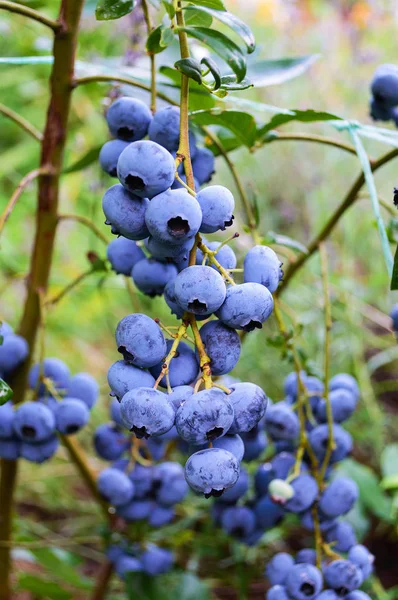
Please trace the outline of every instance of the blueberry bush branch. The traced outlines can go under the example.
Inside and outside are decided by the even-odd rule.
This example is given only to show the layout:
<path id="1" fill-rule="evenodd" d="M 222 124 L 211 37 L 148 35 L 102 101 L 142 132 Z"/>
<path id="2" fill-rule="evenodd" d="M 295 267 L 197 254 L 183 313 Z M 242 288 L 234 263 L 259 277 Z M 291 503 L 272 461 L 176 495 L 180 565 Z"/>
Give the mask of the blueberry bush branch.
<path id="1" fill-rule="evenodd" d="M 42 136 L 41 132 L 37 129 L 28 121 L 22 116 L 17 113 L 10 108 L 0 103 L 0 113 L 2 114 L 20 126 L 24 131 L 30 135 L 35 139 L 40 142 L 42 141 Z"/>
<path id="2" fill-rule="evenodd" d="M 64 24 L 62 21 L 55 21 L 51 19 L 39 12 L 33 9 L 18 3 L 6 0 L 0 0 L 0 10 L 6 10 L 10 12 L 24 16 L 30 19 L 40 23 L 50 28 L 55 33 L 59 32 Z"/>

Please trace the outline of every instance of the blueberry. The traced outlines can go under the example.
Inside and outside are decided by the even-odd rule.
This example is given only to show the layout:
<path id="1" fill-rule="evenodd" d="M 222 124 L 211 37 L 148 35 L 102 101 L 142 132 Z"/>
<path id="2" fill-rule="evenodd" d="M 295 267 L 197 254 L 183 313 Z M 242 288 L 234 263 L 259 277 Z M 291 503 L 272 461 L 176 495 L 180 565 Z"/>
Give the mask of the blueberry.
<path id="1" fill-rule="evenodd" d="M 175 357 L 171 360 L 169 368 L 169 380 L 172 388 L 192 383 L 198 375 L 199 371 L 199 364 L 193 350 L 184 342 L 180 342 Z M 162 361 L 149 370 L 156 379 L 159 376 L 162 368 L 163 363 Z M 166 344 L 167 348 L 166 354 L 170 351 L 173 341 L 174 340 L 168 340 Z M 167 386 L 166 376 L 165 375 L 159 383 L 163 387 Z"/>
<path id="2" fill-rule="evenodd" d="M 338 600 L 339 597 L 337 595 L 334 590 L 324 590 L 318 595 L 316 600 Z"/>
<path id="3" fill-rule="evenodd" d="M 358 400 L 360 396 L 360 392 L 358 384 L 355 378 L 349 374 L 345 373 L 339 373 L 332 378 L 329 382 L 329 387 L 330 391 L 341 389 L 347 390 Z"/>
<path id="4" fill-rule="evenodd" d="M 13 329 L 7 322 L 3 321 L 1 321 L 0 324 L 0 336 L 4 338 L 7 336 L 8 336 L 13 333 L 14 333 Z"/>
<path id="5" fill-rule="evenodd" d="M 247 471 L 244 467 L 240 466 L 239 476 L 235 484 L 223 493 L 221 497 L 218 498 L 217 502 L 221 503 L 222 505 L 227 504 L 232 504 L 236 503 L 239 499 L 243 498 L 247 492 L 249 488 L 249 476 Z M 225 438 L 220 438 L 221 441 Z M 227 447 L 222 449 L 227 450 Z"/>
<path id="6" fill-rule="evenodd" d="M 90 410 L 93 407 L 97 400 L 99 393 L 99 387 L 95 379 L 89 373 L 81 372 L 71 378 L 67 394 L 71 397 L 76 398 L 84 402 Z"/>
<path id="7" fill-rule="evenodd" d="M 383 64 L 377 68 L 372 80 L 371 89 L 373 96 L 377 103 L 385 107 L 393 107 L 398 105 L 398 66 L 391 64 Z"/>
<path id="8" fill-rule="evenodd" d="M 175 415 L 175 411 L 173 406 L 169 401 L 167 395 L 155 389 L 146 387 L 141 387 L 132 390 L 123 396 L 121 403 L 121 415 L 125 426 L 139 438 L 147 438 L 151 436 L 158 436 L 168 431 L 174 425 Z"/>
<path id="9" fill-rule="evenodd" d="M 264 451 L 267 448 L 268 442 L 266 435 L 263 431 L 258 431 L 255 437 L 249 438 L 246 437 L 245 434 L 242 434 L 242 438 L 244 442 L 245 450 L 243 461 L 249 461 L 257 459 Z"/>
<path id="10" fill-rule="evenodd" d="M 119 470 L 114 468 L 107 468 L 100 473 L 97 480 L 97 484 L 98 490 L 102 497 L 114 506 L 119 506 L 124 505 L 130 502 L 134 495 L 134 486 L 130 478 L 126 474 Z"/>
<path id="11" fill-rule="evenodd" d="M 238 434 L 232 435 L 228 434 L 216 439 L 213 443 L 213 447 L 224 449 L 232 453 L 237 459 L 240 463 L 242 460 L 244 455 L 244 451 L 245 447 L 242 439 Z"/>
<path id="12" fill-rule="evenodd" d="M 84 402 L 78 399 L 68 397 L 59 403 L 55 415 L 57 431 L 65 435 L 71 435 L 76 433 L 88 423 L 90 416 L 88 407 Z"/>
<path id="13" fill-rule="evenodd" d="M 226 394 L 218 388 L 211 388 L 199 392 L 193 395 L 181 405 L 176 414 L 176 427 L 180 437 L 191 444 L 198 445 L 210 442 L 225 434 L 229 430 L 234 418 L 234 412 Z"/>
<path id="14" fill-rule="evenodd" d="M 259 465 L 255 473 L 254 479 L 256 495 L 260 497 L 265 495 L 267 493 L 269 484 L 275 477 L 272 467 L 271 463 L 265 463 Z"/>
<path id="15" fill-rule="evenodd" d="M 228 398 L 232 405 L 234 410 L 234 418 L 229 434 L 247 432 L 253 429 L 264 415 L 267 407 L 267 397 L 265 393 L 260 387 L 255 384 L 247 382 L 241 382 L 230 385 L 231 393 Z"/>
<path id="16" fill-rule="evenodd" d="M 352 546 L 354 546 L 357 542 L 356 534 L 351 524 L 345 521 L 336 521 L 334 525 L 326 532 L 325 536 L 325 540 L 329 543 L 333 544 L 333 549 L 337 552 L 348 552 Z"/>
<path id="17" fill-rule="evenodd" d="M 197 452 L 189 457 L 185 467 L 185 475 L 188 483 L 193 490 L 199 493 L 203 493 L 206 498 L 213 496 L 218 497 L 222 495 L 224 491 L 230 488 L 237 482 L 240 470 L 239 463 L 234 455 L 225 450 L 217 448 L 209 448 Z"/>
<path id="18" fill-rule="evenodd" d="M 236 331 L 228 327 L 219 321 L 210 321 L 201 327 L 200 332 L 201 337 L 210 360 L 210 365 L 212 374 L 217 376 L 229 373 L 234 368 L 238 361 L 240 356 L 241 346 L 240 338 Z M 241 386 L 246 384 L 237 384 Z"/>
<path id="19" fill-rule="evenodd" d="M 286 479 L 295 465 L 296 459 L 295 455 L 290 452 L 283 451 L 279 453 L 272 459 L 271 464 L 274 474 L 274 478 L 282 479 Z"/>
<path id="20" fill-rule="evenodd" d="M 284 504 L 284 508 L 290 512 L 301 513 L 310 508 L 313 504 L 318 494 L 318 486 L 315 479 L 311 475 L 304 473 L 293 479 L 290 483 L 294 491 L 294 496 Z"/>
<path id="21" fill-rule="evenodd" d="M 162 527 L 170 523 L 174 519 L 175 515 L 175 509 L 171 507 L 159 505 L 155 505 L 152 509 L 149 515 L 148 520 L 149 525 L 153 527 Z"/>
<path id="22" fill-rule="evenodd" d="M 162 435 L 155 438 L 151 437 L 152 438 L 147 439 L 146 447 L 152 460 L 157 462 L 164 458 L 166 450 L 166 442 L 162 439 L 165 434 Z"/>
<path id="23" fill-rule="evenodd" d="M 182 183 L 176 178 L 173 183 L 171 187 L 172 190 L 179 189 L 186 189 Z M 194 191 L 198 191 L 200 187 L 200 185 L 196 178 L 194 176 L 194 184 L 193 189 Z M 179 178 L 187 185 L 187 179 L 185 174 L 179 174 Z"/>
<path id="24" fill-rule="evenodd" d="M 39 402 L 25 402 L 16 410 L 13 423 L 15 433 L 19 439 L 30 443 L 39 442 L 46 440 L 54 434 L 55 430 L 55 420 L 52 411 L 44 405 Z"/>
<path id="25" fill-rule="evenodd" d="M 169 307 L 171 311 L 171 314 L 176 315 L 177 319 L 181 319 L 185 311 L 178 305 L 175 294 L 174 285 L 174 278 L 167 283 L 164 289 L 163 296 L 164 294 L 164 299 L 166 303 Z"/>
<path id="26" fill-rule="evenodd" d="M 194 392 L 193 388 L 187 385 L 181 385 L 175 387 L 172 392 L 169 396 L 169 401 L 172 403 L 176 411 L 180 407 L 182 403 L 186 401 Z"/>
<path id="27" fill-rule="evenodd" d="M 276 585 L 278 584 L 283 585 L 286 581 L 289 572 L 294 565 L 294 561 L 291 555 L 284 552 L 280 552 L 271 559 L 266 566 L 265 573 L 266 577 L 270 580 L 271 585 Z"/>
<path id="28" fill-rule="evenodd" d="M 234 219 L 233 212 L 235 205 L 233 194 L 226 187 L 219 185 L 213 185 L 203 189 L 198 193 L 196 197 L 201 207 L 203 216 L 200 228 L 200 232 L 205 233 L 215 233 L 216 231 L 223 230 L 232 225 Z"/>
<path id="29" fill-rule="evenodd" d="M 21 441 L 15 436 L 7 438 L 0 438 L 0 458 L 8 460 L 14 460 L 18 459 L 20 455 Z"/>
<path id="30" fill-rule="evenodd" d="M 296 564 L 304 563 L 309 564 L 316 565 L 317 556 L 315 550 L 310 548 L 305 548 L 297 552 L 295 559 Z"/>
<path id="31" fill-rule="evenodd" d="M 216 253 L 215 257 L 218 262 L 223 268 L 227 270 L 234 269 L 237 264 L 237 259 L 235 254 L 231 247 L 227 245 L 223 245 Z M 215 251 L 221 246 L 221 242 L 207 242 L 206 245 L 209 250 Z M 202 264 L 204 256 L 201 250 L 197 250 L 197 264 Z M 217 270 L 217 267 L 214 265 L 210 265 L 213 269 Z"/>
<path id="32" fill-rule="evenodd" d="M 275 585 L 267 591 L 266 600 L 289 600 L 289 596 L 287 594 L 285 587 L 284 587 L 280 585 Z"/>
<path id="33" fill-rule="evenodd" d="M 338 595 L 343 596 L 356 589 L 362 584 L 363 580 L 362 572 L 358 566 L 348 560 L 339 559 L 334 561 L 328 565 L 324 570 L 325 581 L 329 587 L 335 590 Z"/>
<path id="34" fill-rule="evenodd" d="M 158 465 L 157 472 L 157 476 L 159 479 L 160 485 L 157 491 L 156 498 L 157 502 L 164 506 L 171 506 L 182 501 L 188 493 L 188 486 L 185 477 L 183 468 L 179 463 L 167 461 Z"/>
<path id="35" fill-rule="evenodd" d="M 10 332 L 9 334 L 4 337 L 0 347 L 0 371 L 6 375 L 11 373 L 28 357 L 29 351 L 29 345 L 23 337 Z"/>
<path id="36" fill-rule="evenodd" d="M 157 241 L 154 237 L 149 237 L 147 241 L 147 247 L 151 255 L 151 257 L 164 262 L 174 262 L 181 259 L 189 261 L 189 256 L 195 240 L 192 238 L 182 242 L 181 244 L 174 244 Z"/>
<path id="37" fill-rule="evenodd" d="M 357 565 L 361 569 L 363 576 L 364 580 L 368 578 L 371 574 L 373 570 L 374 556 L 370 553 L 366 547 L 360 544 L 358 544 L 351 547 L 348 554 L 348 560 Z"/>
<path id="38" fill-rule="evenodd" d="M 66 392 L 69 386 L 70 378 L 70 373 L 68 368 L 63 361 L 56 358 L 47 358 L 42 362 L 42 372 L 38 363 L 31 368 L 29 374 L 29 384 L 32 389 L 36 389 L 38 385 L 37 392 L 39 396 L 45 396 L 47 391 L 46 385 L 42 382 L 38 387 L 39 379 L 39 375 L 41 374 L 46 378 L 51 379 L 53 387 L 59 392 Z"/>
<path id="39" fill-rule="evenodd" d="M 282 507 L 274 503 L 268 495 L 264 495 L 260 500 L 258 500 L 254 507 L 254 511 L 256 516 L 258 526 L 262 528 L 263 530 L 267 530 L 275 526 L 280 520 L 284 514 L 284 511 Z"/>
<path id="40" fill-rule="evenodd" d="M 283 402 L 280 402 L 268 408 L 265 417 L 265 429 L 272 439 L 292 440 L 298 437 L 300 427 L 298 418 L 291 408 Z"/>
<path id="41" fill-rule="evenodd" d="M 350 593 L 344 597 L 345 599 L 346 600 L 371 600 L 370 596 L 364 592 L 360 590 L 355 590 Z"/>
<path id="42" fill-rule="evenodd" d="M 329 398 L 333 419 L 337 423 L 341 423 L 348 419 L 353 413 L 356 407 L 357 401 L 354 395 L 346 389 L 341 388 L 330 392 Z M 315 415 L 318 421 L 321 423 L 327 422 L 327 404 L 325 399 L 322 399 L 316 408 Z"/>
<path id="43" fill-rule="evenodd" d="M 151 198 L 163 192 L 171 186 L 175 177 L 175 165 L 173 157 L 168 151 L 158 144 L 151 141 L 138 141 L 129 145 L 120 155 L 117 166 L 117 171 L 118 177 L 122 185 L 131 193 L 142 198 Z"/>
<path id="44" fill-rule="evenodd" d="M 178 150 L 180 133 L 180 109 L 176 106 L 168 106 L 157 111 L 153 118 L 149 128 L 149 139 L 159 144 L 171 152 L 175 152 Z"/>
<path id="45" fill-rule="evenodd" d="M 263 324 L 271 314 L 273 309 L 273 299 L 271 293 L 264 287 L 257 283 L 245 283 L 228 287 L 225 300 L 220 309 L 216 312 L 216 316 L 227 325 L 236 329 L 242 329 L 246 331 L 251 331 L 257 328 L 261 328 Z"/>
<path id="46" fill-rule="evenodd" d="M 106 118 L 110 132 L 114 137 L 131 142 L 142 139 L 147 135 L 148 129 L 152 120 L 152 115 L 150 110 L 145 103 L 137 99 L 129 97 L 121 97 L 114 102 L 109 108 L 106 114 Z"/>
<path id="47" fill-rule="evenodd" d="M 322 400 L 322 397 L 324 393 L 324 386 L 323 382 L 316 377 L 312 376 L 306 376 L 303 382 L 307 391 L 309 398 L 310 405 L 313 412 L 317 410 L 318 406 Z"/>
<path id="48" fill-rule="evenodd" d="M 125 427 L 124 426 L 121 415 L 120 404 L 120 402 L 115 398 L 114 397 L 110 405 L 110 418 L 121 428 Z"/>
<path id="49" fill-rule="evenodd" d="M 173 264 L 168 264 L 152 259 L 145 258 L 136 263 L 132 270 L 131 275 L 135 284 L 139 290 L 150 297 L 154 297 L 157 295 L 162 295 L 166 286 L 169 281 L 174 280 L 178 272 L 177 267 Z"/>
<path id="50" fill-rule="evenodd" d="M 126 361 L 136 366 L 145 368 L 154 366 L 166 356 L 166 342 L 162 332 L 158 324 L 152 319 L 144 314 L 134 313 L 123 318 L 117 325 L 115 336 L 118 350 Z"/>
<path id="51" fill-rule="evenodd" d="M 219 309 L 223 303 L 226 297 L 226 287 L 223 279 L 220 274 L 210 267 L 195 265 L 190 266 L 179 273 L 176 278 L 174 284 L 174 291 L 176 299 L 180 307 L 187 311 L 200 315 L 213 313 Z"/>
<path id="52" fill-rule="evenodd" d="M 134 521 L 138 521 L 148 519 L 152 509 L 153 505 L 152 501 L 144 499 L 144 500 L 133 499 L 132 501 L 122 506 L 117 507 L 117 514 L 124 519 L 129 522 Z"/>
<path id="53" fill-rule="evenodd" d="M 120 430 L 114 423 L 106 423 L 99 426 L 96 430 L 94 436 L 94 445 L 97 453 L 103 460 L 115 460 L 121 457 L 124 452 L 130 447 L 130 440 Z"/>
<path id="54" fill-rule="evenodd" d="M 123 150 L 128 146 L 129 142 L 124 141 L 116 139 L 117 140 L 111 140 L 105 143 L 102 147 L 99 156 L 99 162 L 101 167 L 106 173 L 112 177 L 117 177 L 117 163 L 120 155 Z"/>
<path id="55" fill-rule="evenodd" d="M 390 106 L 386 106 L 383 102 L 376 99 L 372 97 L 370 101 L 369 109 L 369 114 L 372 119 L 376 121 L 387 121 L 391 120 L 392 116 L 392 112 L 393 110 Z"/>
<path id="56" fill-rule="evenodd" d="M 145 217 L 146 223 L 151 235 L 160 242 L 176 244 L 181 243 L 195 236 L 198 231 L 202 221 L 202 212 L 198 201 L 184 189 L 177 189 L 167 191 L 154 197 L 148 207 Z"/>
<path id="57" fill-rule="evenodd" d="M 352 440 L 351 435 L 338 425 L 334 425 L 333 432 L 335 447 L 331 455 L 331 461 L 332 463 L 340 461 L 350 453 L 352 449 Z M 329 433 L 327 424 L 323 424 L 314 428 L 309 434 L 309 442 L 317 458 L 321 461 L 324 459 L 328 445 Z"/>
<path id="58" fill-rule="evenodd" d="M 40 464 L 50 459 L 54 455 L 58 448 L 59 444 L 58 437 L 55 435 L 51 437 L 38 443 L 32 443 L 25 441 L 22 442 L 20 448 L 20 456 L 31 462 Z"/>
<path id="59" fill-rule="evenodd" d="M 144 572 L 152 576 L 158 575 L 169 572 L 172 568 L 174 560 L 171 552 L 165 549 L 158 547 L 151 543 L 141 555 L 140 558 Z"/>
<path id="60" fill-rule="evenodd" d="M 199 186 L 210 181 L 215 171 L 215 158 L 213 152 L 206 148 L 198 148 L 196 152 L 195 156 L 192 162 L 192 166 L 195 178 L 198 180 Z"/>
<path id="61" fill-rule="evenodd" d="M 349 512 L 358 498 L 359 494 L 359 490 L 357 485 L 353 480 L 346 477 L 338 477 L 332 481 L 321 495 L 319 503 L 319 508 L 326 517 L 337 517 Z"/>
<path id="62" fill-rule="evenodd" d="M 302 526 L 311 531 L 315 530 L 314 520 L 313 517 L 312 510 L 308 510 L 300 514 L 300 518 Z M 328 532 L 332 530 L 336 524 L 336 519 L 329 519 L 325 518 L 322 514 L 318 514 L 319 518 L 320 530 L 328 535 Z"/>
<path id="63" fill-rule="evenodd" d="M 294 371 L 287 375 L 284 381 L 284 391 L 286 396 L 291 396 L 295 402 L 298 393 L 298 382 L 297 373 Z M 305 383 L 307 376 L 304 370 L 300 372 L 300 378 L 305 385 Z"/>
<path id="64" fill-rule="evenodd" d="M 112 365 L 108 371 L 107 377 L 109 386 L 114 396 L 120 401 L 123 396 L 129 391 L 138 387 L 153 387 L 155 381 L 153 377 L 150 373 L 131 364 L 123 360 L 119 360 Z"/>
<path id="65" fill-rule="evenodd" d="M 135 492 L 135 498 L 139 499 L 143 499 L 151 492 L 155 479 L 154 475 L 155 469 L 151 466 L 146 466 L 136 463 L 131 471 L 130 470 L 129 476 L 134 484 Z"/>
<path id="66" fill-rule="evenodd" d="M 4 404 L 0 406 L 0 440 L 5 440 L 14 436 L 14 429 L 13 427 L 15 414 L 13 402 L 9 401 Z"/>
<path id="67" fill-rule="evenodd" d="M 316 598 L 322 589 L 322 576 L 320 571 L 315 566 L 308 564 L 298 564 L 291 567 L 286 579 L 286 588 L 289 596 L 295 600 L 306 600 Z"/>
<path id="68" fill-rule="evenodd" d="M 249 536 L 253 533 L 256 527 L 256 521 L 255 516 L 252 510 L 245 506 L 231 506 L 224 511 L 221 518 L 221 527 L 230 535 L 241 540 Z"/>
<path id="69" fill-rule="evenodd" d="M 118 274 L 122 274 L 128 276 L 130 276 L 132 269 L 137 262 L 145 258 L 145 255 L 141 248 L 137 245 L 135 241 L 122 237 L 115 239 L 108 244 L 107 249 L 107 257 L 111 264 L 113 270 Z"/>
<path id="70" fill-rule="evenodd" d="M 244 282 L 256 282 L 266 287 L 271 293 L 275 292 L 283 276 L 283 272 L 281 268 L 282 264 L 276 253 L 270 248 L 265 246 L 255 245 L 246 255 L 244 261 Z"/>
<path id="71" fill-rule="evenodd" d="M 149 204 L 149 200 L 130 193 L 121 184 L 115 184 L 106 191 L 102 200 L 102 207 L 106 219 L 105 224 L 110 225 L 112 234 L 125 237 L 131 240 L 142 240 L 149 236 L 149 232 L 146 226 L 145 219 L 145 213 Z"/>
<path id="72" fill-rule="evenodd" d="M 124 554 L 117 559 L 115 566 L 115 571 L 123 580 L 126 576 L 126 574 L 133 572 L 142 572 L 142 565 L 139 559 L 135 557 L 131 556 L 127 554 Z"/>

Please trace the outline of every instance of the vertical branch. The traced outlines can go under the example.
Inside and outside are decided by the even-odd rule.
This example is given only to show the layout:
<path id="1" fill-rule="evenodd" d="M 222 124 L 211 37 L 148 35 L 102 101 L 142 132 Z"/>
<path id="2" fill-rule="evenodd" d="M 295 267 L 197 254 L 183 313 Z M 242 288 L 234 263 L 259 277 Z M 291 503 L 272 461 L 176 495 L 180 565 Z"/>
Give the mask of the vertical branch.
<path id="1" fill-rule="evenodd" d="M 54 59 L 50 83 L 50 100 L 41 150 L 40 169 L 46 169 L 46 174 L 40 174 L 36 223 L 36 230 L 28 280 L 27 295 L 19 332 L 28 342 L 31 358 L 33 353 L 40 324 L 40 307 L 39 290 L 46 291 L 51 267 L 57 220 L 59 181 L 66 139 L 73 81 L 75 56 L 79 23 L 84 0 L 62 0 L 54 36 L 53 55 Z M 0 504 L 0 542 L 6 543 L 0 546 L 0 600 L 11 600 L 10 580 L 10 545 L 12 526 L 11 520 L 12 516 L 13 495 L 17 473 L 17 461 L 2 461 L 0 487 L 1 491 Z M 14 402 L 23 401 L 29 368 L 29 359 L 16 373 L 13 379 Z"/>
<path id="2" fill-rule="evenodd" d="M 151 103 L 150 107 L 153 114 L 156 112 L 156 101 L 157 97 L 156 88 L 156 60 L 154 52 L 148 52 L 150 60 L 151 70 Z M 147 0 L 141 0 L 142 8 L 144 15 L 145 22 L 147 27 L 148 37 L 151 33 L 153 29 L 151 18 L 148 5 Z"/>

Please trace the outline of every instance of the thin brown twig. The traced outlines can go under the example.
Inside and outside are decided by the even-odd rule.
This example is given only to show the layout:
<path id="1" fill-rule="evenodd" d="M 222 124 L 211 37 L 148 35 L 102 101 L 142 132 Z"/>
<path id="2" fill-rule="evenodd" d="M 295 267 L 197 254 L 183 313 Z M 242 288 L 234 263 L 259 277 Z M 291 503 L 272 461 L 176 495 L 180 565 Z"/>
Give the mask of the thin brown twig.
<path id="1" fill-rule="evenodd" d="M 42 133 L 38 130 L 28 121 L 23 117 L 14 111 L 10 108 L 0 103 L 0 113 L 2 114 L 20 126 L 24 130 L 28 133 L 35 139 L 40 142 L 42 141 L 43 137 Z"/>
<path id="2" fill-rule="evenodd" d="M 41 23 L 56 32 L 62 28 L 60 23 L 33 9 L 23 5 L 6 0 L 0 0 L 0 9 L 6 10 L 13 13 L 19 14 Z"/>
<path id="3" fill-rule="evenodd" d="M 82 215 L 70 214 L 58 214 L 58 222 L 62 221 L 71 220 L 82 224 L 89 228 L 104 244 L 108 245 L 109 241 L 100 229 L 88 218 Z"/>

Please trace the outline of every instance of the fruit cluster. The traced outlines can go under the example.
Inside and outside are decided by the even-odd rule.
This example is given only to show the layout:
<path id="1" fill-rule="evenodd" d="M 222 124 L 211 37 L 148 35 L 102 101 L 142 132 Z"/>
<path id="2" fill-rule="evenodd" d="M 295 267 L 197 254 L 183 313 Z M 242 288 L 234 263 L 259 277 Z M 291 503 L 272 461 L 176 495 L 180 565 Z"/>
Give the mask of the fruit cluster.
<path id="1" fill-rule="evenodd" d="M 393 121 L 398 127 L 398 66 L 391 64 L 384 64 L 379 66 L 374 74 L 371 84 L 371 89 L 372 97 L 370 103 L 370 116 L 376 121 Z"/>
<path id="2" fill-rule="evenodd" d="M 41 363 L 35 364 L 31 369 L 29 375 L 29 384 L 34 399 L 16 406 L 10 401 L 0 407 L 0 457 L 10 460 L 15 460 L 20 457 L 24 458 L 30 462 L 41 463 L 51 458 L 57 450 L 59 443 L 58 433 L 67 436 L 76 433 L 88 423 L 90 415 L 90 410 L 96 402 L 98 395 L 98 385 L 92 376 L 83 372 L 71 377 L 68 367 L 60 360 L 56 358 L 47 358 Z"/>

